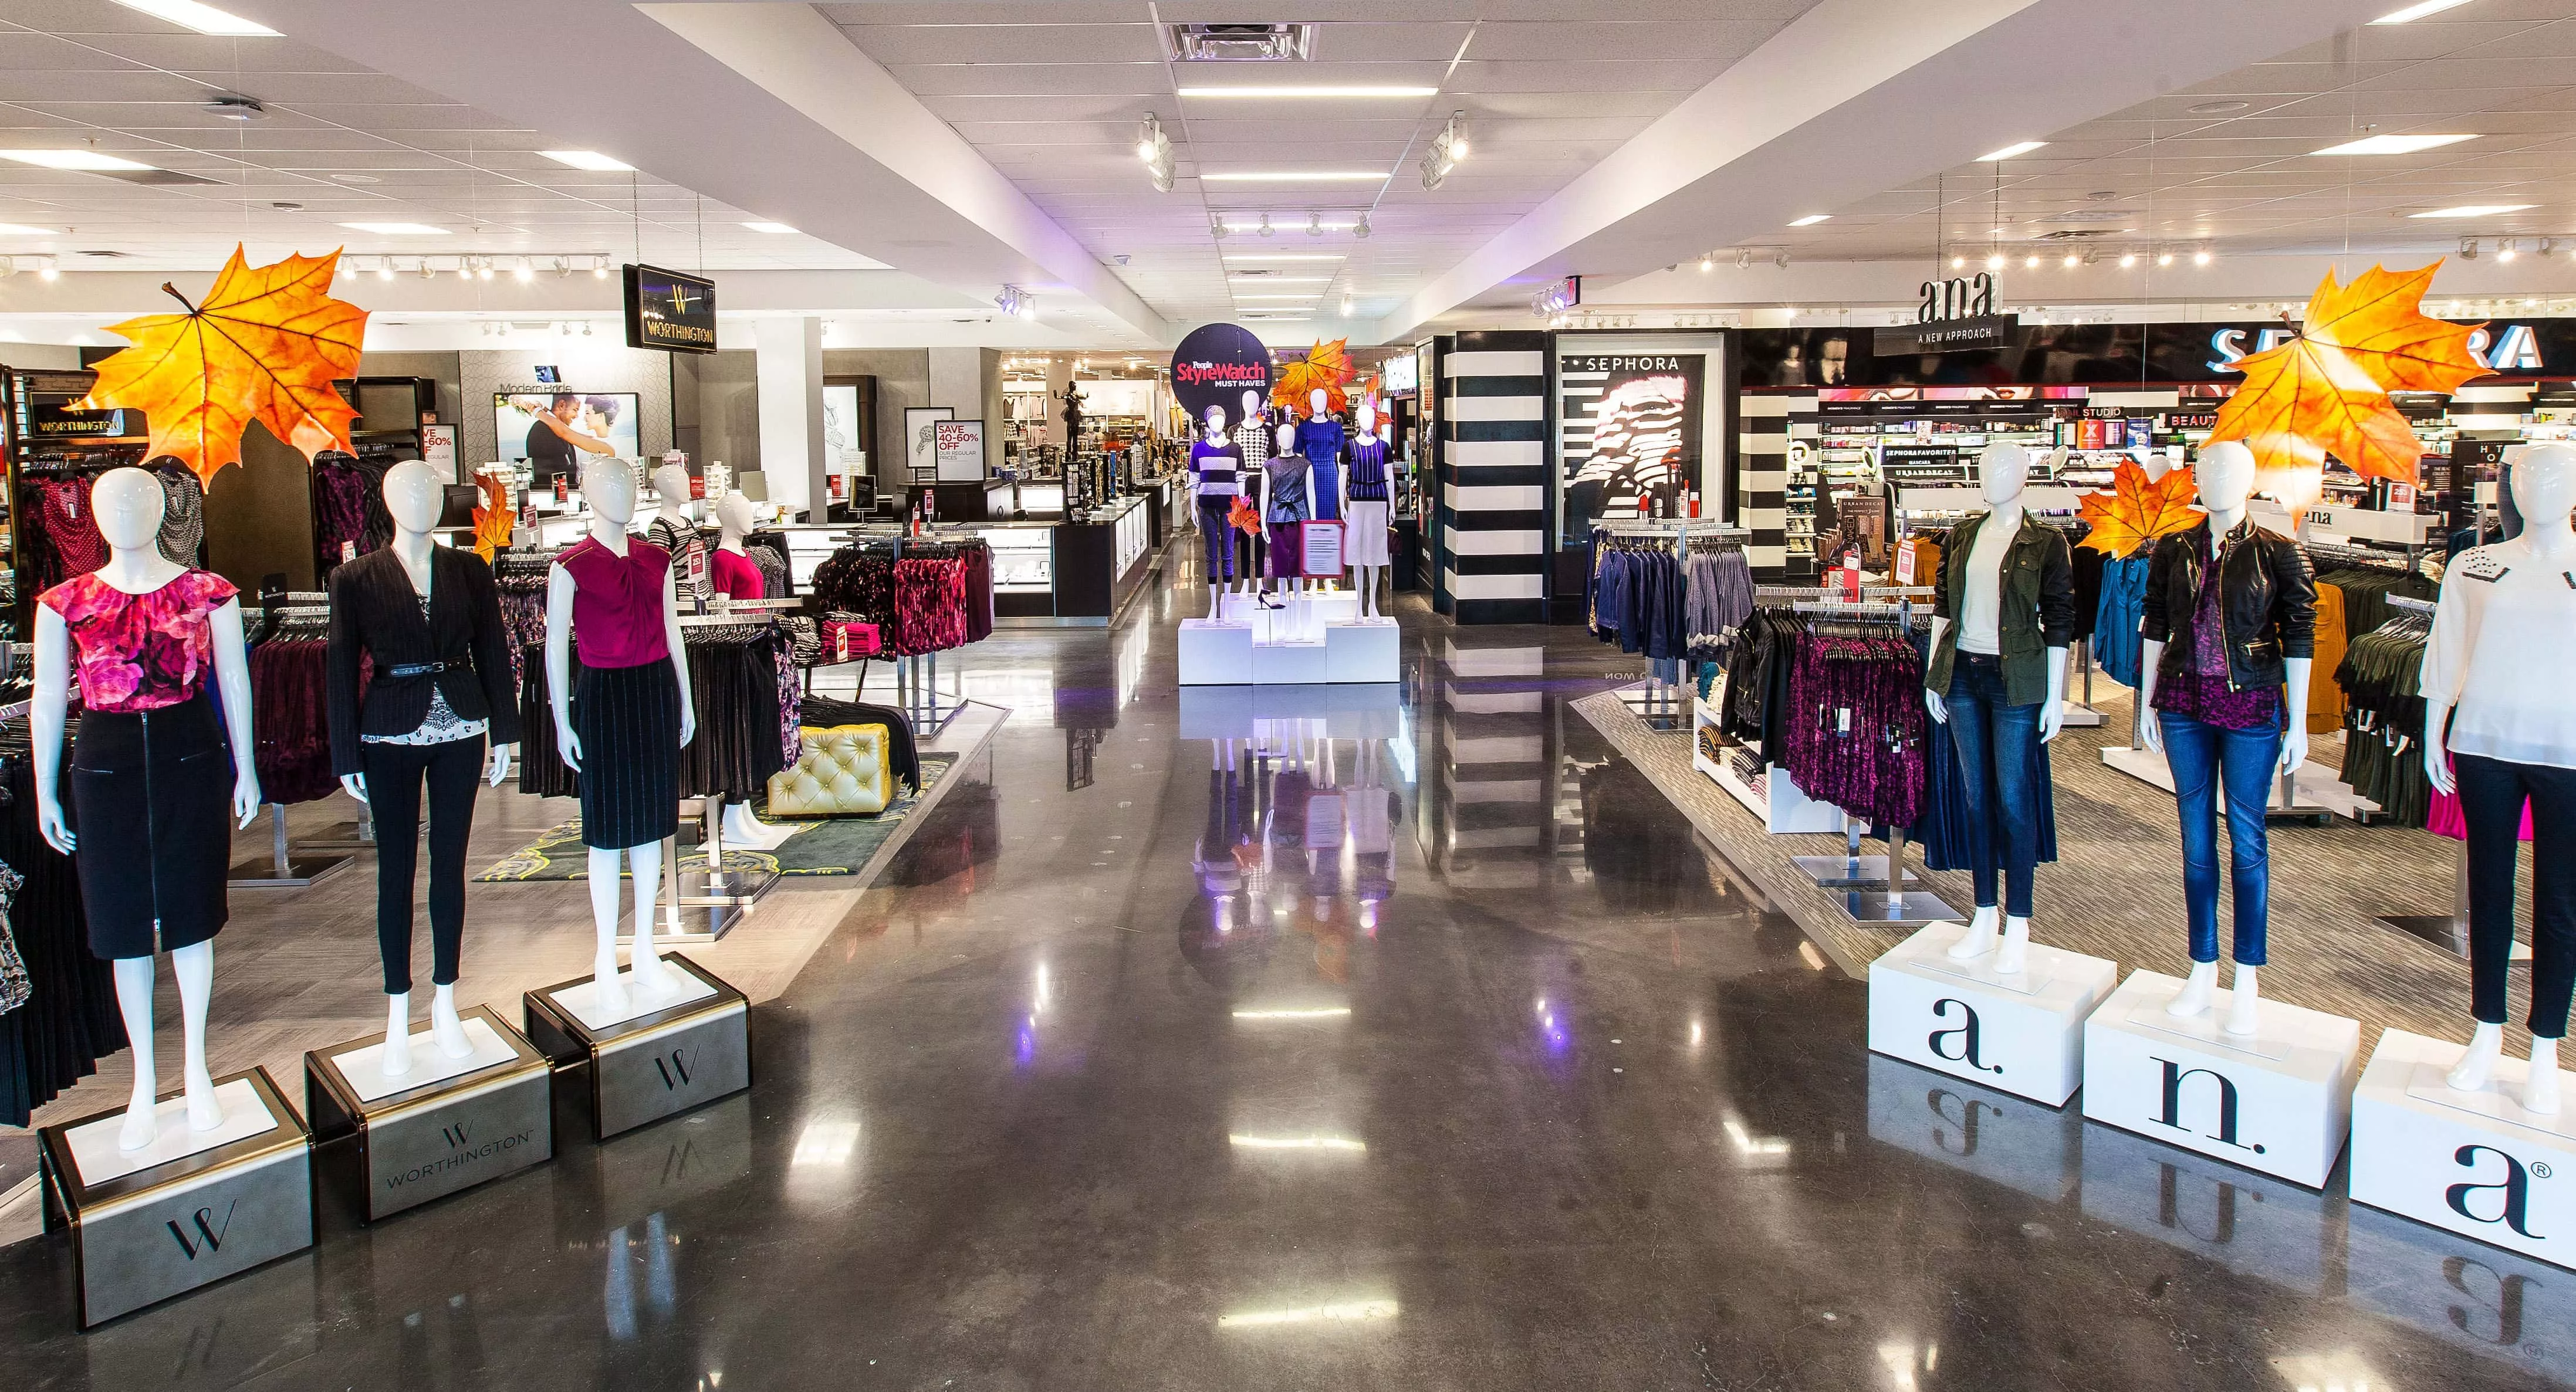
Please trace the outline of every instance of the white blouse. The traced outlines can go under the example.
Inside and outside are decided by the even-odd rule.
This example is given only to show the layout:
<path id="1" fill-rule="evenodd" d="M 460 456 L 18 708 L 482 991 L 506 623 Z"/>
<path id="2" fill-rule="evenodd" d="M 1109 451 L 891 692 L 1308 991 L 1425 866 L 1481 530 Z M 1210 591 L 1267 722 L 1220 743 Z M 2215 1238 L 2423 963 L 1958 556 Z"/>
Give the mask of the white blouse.
<path id="1" fill-rule="evenodd" d="M 2430 711 L 2454 704 L 2448 749 L 2514 763 L 2576 768 L 2576 562 L 2553 563 L 2537 555 L 2525 537 L 2463 552 L 2448 565 L 2423 660 L 2419 687 Z"/>

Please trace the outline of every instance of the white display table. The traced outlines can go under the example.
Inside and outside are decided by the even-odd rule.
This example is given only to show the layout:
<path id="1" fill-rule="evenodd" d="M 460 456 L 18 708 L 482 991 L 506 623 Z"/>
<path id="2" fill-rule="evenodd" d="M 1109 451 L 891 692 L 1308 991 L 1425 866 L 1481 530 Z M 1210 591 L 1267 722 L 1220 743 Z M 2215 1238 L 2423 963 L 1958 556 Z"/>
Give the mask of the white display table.
<path id="1" fill-rule="evenodd" d="M 1924 927 L 1871 963 L 1869 974 L 1869 1049 L 2053 1106 L 2064 1104 L 2084 1075 L 2085 1023 L 2117 979 L 2116 963 L 2032 943 L 2022 972 L 2007 977 L 1994 972 L 1992 953 L 1961 961 L 1946 955 L 1967 930 L 1964 924 L 1946 921 Z"/>
<path id="2" fill-rule="evenodd" d="M 2086 1026 L 2083 1111 L 2086 1117 L 2315 1188 L 2321 1187 L 2341 1151 L 2350 1121 L 2358 1057 L 2359 1023 L 2270 999 L 2262 1002 L 2259 1034 L 2232 1036 L 2221 1027 L 2230 1010 L 2230 992 L 2217 989 L 2210 1009 L 2191 1017 L 2170 1017 L 2163 1009 L 2184 983 L 2176 977 L 2141 970 L 2130 975 L 2093 1014 Z"/>
<path id="3" fill-rule="evenodd" d="M 1390 683 L 1400 681 L 1401 630 L 1393 618 L 1359 618 L 1359 596 L 1346 590 L 1280 598 L 1281 608 L 1271 608 L 1249 595 L 1224 595 L 1220 618 L 1183 620 L 1179 637 L 1180 685 L 1284 685 Z"/>
<path id="4" fill-rule="evenodd" d="M 2448 1088 L 2447 1073 L 2465 1051 L 2460 1045 L 2392 1029 L 2382 1033 L 2353 1101 L 2350 1191 L 2353 1200 L 2564 1267 L 2576 1268 L 2576 1179 L 2576 1112 L 2532 1114 L 2520 1106 L 2529 1064 L 2521 1058 L 2499 1058 L 2490 1087 L 2470 1094 Z M 2576 1090 L 2562 1072 L 2562 1095 L 2576 1098 Z"/>

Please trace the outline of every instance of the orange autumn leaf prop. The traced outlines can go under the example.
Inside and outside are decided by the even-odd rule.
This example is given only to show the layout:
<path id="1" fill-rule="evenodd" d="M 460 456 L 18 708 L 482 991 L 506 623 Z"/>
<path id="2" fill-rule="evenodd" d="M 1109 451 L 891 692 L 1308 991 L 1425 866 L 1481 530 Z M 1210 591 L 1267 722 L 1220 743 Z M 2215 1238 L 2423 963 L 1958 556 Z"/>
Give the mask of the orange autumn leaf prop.
<path id="1" fill-rule="evenodd" d="M 1272 390 L 1272 403 L 1290 411 L 1308 410 L 1311 392 L 1322 388 L 1327 394 L 1326 411 L 1337 414 L 1347 408 L 1346 384 L 1356 376 L 1356 367 L 1348 360 L 1346 339 L 1327 343 L 1317 342 L 1305 359 L 1288 363 L 1282 368 Z"/>
<path id="2" fill-rule="evenodd" d="M 2253 451 L 2260 475 L 2314 479 L 2328 454 L 2363 475 L 2415 482 L 2422 447 L 2388 395 L 2398 390 L 2448 393 L 2488 371 L 2468 350 L 2474 327 L 2451 324 L 2421 314 L 2420 302 L 2441 262 L 2412 272 L 2391 272 L 2376 266 L 2344 286 L 2329 272 L 2312 298 L 2300 337 L 2240 361 L 2245 383 L 2221 408 L 2207 444 L 2240 439 Z"/>
<path id="3" fill-rule="evenodd" d="M 478 474 L 476 481 L 481 496 L 473 515 L 475 524 L 473 549 L 488 565 L 498 552 L 510 545 L 516 514 L 512 504 L 513 482 L 506 475 Z"/>
<path id="4" fill-rule="evenodd" d="M 2125 459 L 2115 467 L 2112 491 L 2086 494 L 2079 498 L 2079 515 L 2092 529 L 2081 543 L 2117 559 L 2134 555 L 2156 538 L 2191 528 L 2204 514 L 2192 505 L 2196 487 L 2190 470 L 2177 468 L 2154 480 L 2137 461 Z"/>
<path id="5" fill-rule="evenodd" d="M 211 487 L 216 472 L 240 460 L 240 437 L 253 419 L 310 459 L 326 447 L 354 453 L 348 430 L 357 414 L 333 386 L 334 379 L 356 377 L 367 312 L 329 295 L 340 253 L 319 257 L 292 256 L 268 266 L 250 268 L 238 246 L 200 304 L 192 305 L 166 282 L 163 288 L 189 312 L 146 316 L 110 327 L 134 345 L 99 362 L 89 406 L 141 410 L 149 423 L 149 456 L 174 455 Z"/>
<path id="6" fill-rule="evenodd" d="M 1258 536 L 1262 530 L 1262 523 L 1258 512 L 1248 500 L 1238 495 L 1228 512 L 1228 523 L 1232 527 L 1243 532 L 1248 536 Z"/>

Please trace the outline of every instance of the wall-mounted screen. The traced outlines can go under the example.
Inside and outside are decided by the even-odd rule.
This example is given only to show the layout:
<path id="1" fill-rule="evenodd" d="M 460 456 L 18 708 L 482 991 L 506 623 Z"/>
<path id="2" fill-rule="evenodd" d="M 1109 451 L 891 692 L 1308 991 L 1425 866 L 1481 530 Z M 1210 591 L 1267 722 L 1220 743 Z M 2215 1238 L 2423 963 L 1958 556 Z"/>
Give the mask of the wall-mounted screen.
<path id="1" fill-rule="evenodd" d="M 495 441 L 500 459 L 531 462 L 534 486 L 545 488 L 558 474 L 570 476 L 577 484 L 582 460 L 603 454 L 632 459 L 640 457 L 640 396 L 635 393 L 588 393 L 565 390 L 546 393 L 495 393 Z"/>

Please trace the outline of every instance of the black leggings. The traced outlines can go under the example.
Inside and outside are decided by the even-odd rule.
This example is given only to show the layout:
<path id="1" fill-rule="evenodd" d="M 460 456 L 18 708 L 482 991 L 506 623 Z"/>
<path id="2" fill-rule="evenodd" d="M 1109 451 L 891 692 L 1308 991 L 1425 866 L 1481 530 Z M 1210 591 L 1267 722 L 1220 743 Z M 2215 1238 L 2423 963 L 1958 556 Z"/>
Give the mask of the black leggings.
<path id="1" fill-rule="evenodd" d="M 479 776 L 484 766 L 485 739 L 480 735 L 431 745 L 363 742 L 360 755 L 379 848 L 378 931 L 387 994 L 407 994 L 412 987 L 413 892 L 424 780 L 428 788 L 431 866 L 428 899 L 433 941 L 433 985 L 451 985 L 458 979 L 465 892 L 465 859 Z"/>
<path id="2" fill-rule="evenodd" d="M 2566 1034 L 2572 988 L 2576 983 L 2576 769 L 2514 763 L 2463 753 L 2454 755 L 2457 789 L 2467 834 L 2473 1013 L 2479 1023 L 2500 1024 L 2506 1021 L 2508 963 L 2512 944 L 2519 824 L 2526 797 L 2531 811 L 2534 878 L 2532 987 L 2528 1024 L 2533 1035 L 2554 1040 Z"/>

